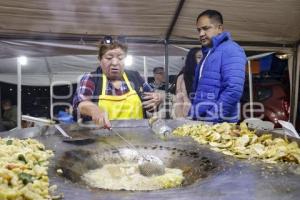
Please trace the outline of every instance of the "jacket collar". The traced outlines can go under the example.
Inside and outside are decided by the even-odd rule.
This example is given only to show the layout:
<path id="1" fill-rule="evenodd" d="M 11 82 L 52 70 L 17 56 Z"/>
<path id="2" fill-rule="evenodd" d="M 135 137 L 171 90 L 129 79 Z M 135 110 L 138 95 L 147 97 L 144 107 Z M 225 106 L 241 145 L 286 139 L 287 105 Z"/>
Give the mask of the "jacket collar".
<path id="1" fill-rule="evenodd" d="M 204 47 L 202 49 L 203 53 L 206 54 L 207 54 L 207 53 L 210 49 L 214 50 L 216 48 L 223 42 L 229 40 L 231 40 L 231 36 L 229 32 L 225 32 L 225 31 L 217 35 L 212 38 L 212 44 L 213 44 L 212 48 Z"/>

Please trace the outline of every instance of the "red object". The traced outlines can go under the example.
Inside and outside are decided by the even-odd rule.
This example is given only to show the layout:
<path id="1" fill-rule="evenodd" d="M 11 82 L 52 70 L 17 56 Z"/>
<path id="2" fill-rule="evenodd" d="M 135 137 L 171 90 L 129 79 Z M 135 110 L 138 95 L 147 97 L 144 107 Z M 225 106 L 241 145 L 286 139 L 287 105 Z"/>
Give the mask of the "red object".
<path id="1" fill-rule="evenodd" d="M 251 63 L 251 73 L 254 74 L 259 74 L 260 72 L 260 65 L 259 60 L 252 60 Z M 249 69 L 247 64 L 246 66 L 246 70 L 248 74 L 249 73 Z"/>
<path id="2" fill-rule="evenodd" d="M 262 103 L 259 106 L 254 104 L 253 109 L 259 109 L 262 105 L 264 112 L 257 112 L 259 111 L 254 112 L 254 117 L 260 117 L 262 114 L 263 116 L 262 120 L 266 121 L 270 121 L 274 123 L 276 127 L 280 127 L 278 120 L 288 121 L 290 112 L 289 97 L 288 92 L 286 92 L 285 87 L 281 82 L 272 80 L 264 80 L 259 82 L 253 82 L 253 99 L 254 103 Z M 250 106 L 243 107 L 243 104 L 249 102 L 249 88 L 245 88 L 244 94 L 242 100 L 242 109 L 241 116 L 242 120 L 246 118 L 250 117 L 250 112 L 246 112 L 246 115 L 243 115 L 243 109 L 248 109 L 249 111 Z M 244 86 L 247 87 L 249 86 Z"/>

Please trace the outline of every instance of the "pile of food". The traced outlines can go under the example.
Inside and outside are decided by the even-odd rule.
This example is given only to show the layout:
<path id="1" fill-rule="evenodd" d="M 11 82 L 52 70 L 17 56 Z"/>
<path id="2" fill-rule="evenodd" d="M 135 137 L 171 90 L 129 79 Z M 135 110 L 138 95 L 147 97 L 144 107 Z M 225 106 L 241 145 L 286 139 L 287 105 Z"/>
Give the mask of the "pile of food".
<path id="1" fill-rule="evenodd" d="M 53 156 L 53 152 L 45 149 L 44 145 L 33 139 L 25 139 L 25 140 L 5 138 L 0 138 L 0 200 L 10 200 L 14 199 L 19 200 L 38 200 L 51 199 L 49 192 L 49 181 L 47 173 L 48 166 L 49 162 L 49 158 Z"/>
<path id="2" fill-rule="evenodd" d="M 138 167 L 138 163 L 128 162 L 113 164 L 106 164 L 101 168 L 89 171 L 82 176 L 82 178 L 89 186 L 99 188 L 113 190 L 132 190 L 130 191 L 138 190 L 142 190 L 142 191 L 163 189 L 176 187 L 181 185 L 184 179 L 183 172 L 181 169 L 169 168 L 165 168 L 165 174 L 157 176 L 153 176 L 149 177 L 141 175 Z"/>
<path id="3" fill-rule="evenodd" d="M 201 144 L 208 144 L 212 150 L 223 153 L 224 154 L 246 159 L 255 158 L 261 159 L 265 162 L 270 163 L 276 163 L 279 161 L 287 162 L 291 162 L 300 164 L 300 150 L 298 146 L 297 142 L 290 142 L 286 139 L 280 138 L 272 138 L 272 134 L 264 134 L 260 136 L 257 136 L 254 131 L 249 130 L 246 124 L 242 122 L 238 127 L 236 124 L 222 123 L 223 124 L 208 125 L 204 124 L 190 125 L 184 125 L 174 130 L 173 134 L 177 136 L 191 136 L 195 140 Z"/>

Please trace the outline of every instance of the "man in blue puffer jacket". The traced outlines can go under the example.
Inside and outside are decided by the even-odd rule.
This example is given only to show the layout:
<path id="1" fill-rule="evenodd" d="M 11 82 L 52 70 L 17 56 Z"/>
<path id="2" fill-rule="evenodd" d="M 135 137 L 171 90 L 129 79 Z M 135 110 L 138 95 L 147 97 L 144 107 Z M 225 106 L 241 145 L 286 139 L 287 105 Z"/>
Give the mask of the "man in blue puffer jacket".
<path id="1" fill-rule="evenodd" d="M 245 79 L 245 72 L 246 58 L 244 50 L 236 43 L 231 38 L 229 33 L 223 30 L 223 17 L 218 11 L 212 10 L 207 10 L 198 15 L 196 24 L 202 46 L 203 58 L 196 70 L 195 82 L 193 83 L 195 95 L 192 101 L 192 105 L 189 114 L 193 119 L 214 122 L 237 122 L 239 118 L 239 104 L 243 91 L 243 87 Z"/>

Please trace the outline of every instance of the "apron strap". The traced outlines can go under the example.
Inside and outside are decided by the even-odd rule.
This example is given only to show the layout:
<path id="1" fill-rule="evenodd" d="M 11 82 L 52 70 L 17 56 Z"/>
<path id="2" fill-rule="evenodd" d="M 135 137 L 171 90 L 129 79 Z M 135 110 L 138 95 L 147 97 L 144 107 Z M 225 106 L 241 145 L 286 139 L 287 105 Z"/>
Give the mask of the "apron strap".
<path id="1" fill-rule="evenodd" d="M 125 72 L 123 73 L 123 77 L 125 81 L 125 82 L 127 85 L 129 89 L 129 91 L 133 91 L 133 90 L 129 81 Z"/>
<path id="2" fill-rule="evenodd" d="M 102 76 L 103 74 L 102 83 L 102 88 L 101 95 L 105 95 L 107 84 L 107 78 L 105 74 L 103 72 Z"/>

